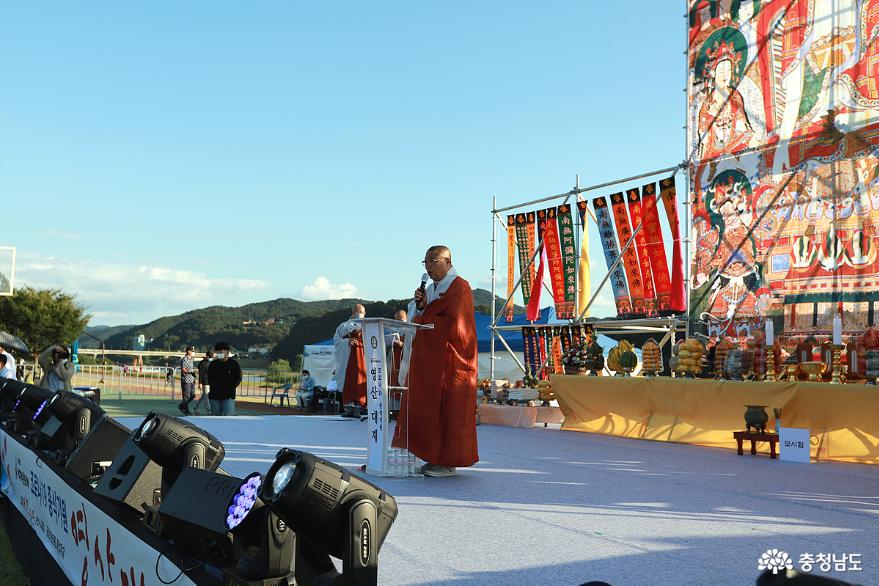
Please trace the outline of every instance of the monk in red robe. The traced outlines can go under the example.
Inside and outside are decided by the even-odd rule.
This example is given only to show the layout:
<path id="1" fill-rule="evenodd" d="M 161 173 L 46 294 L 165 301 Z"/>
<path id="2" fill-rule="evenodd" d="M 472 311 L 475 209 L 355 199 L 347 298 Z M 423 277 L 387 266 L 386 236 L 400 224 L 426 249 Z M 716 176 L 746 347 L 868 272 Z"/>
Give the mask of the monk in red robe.
<path id="1" fill-rule="evenodd" d="M 478 462 L 476 423 L 477 341 L 472 290 L 467 281 L 457 276 L 452 264 L 450 250 L 443 245 L 429 248 L 423 262 L 432 282 L 423 290 L 417 289 L 408 309 L 414 323 L 433 324 L 434 328 L 419 330 L 415 335 L 409 367 L 409 390 L 403 398 L 393 445 L 405 448 L 427 462 L 421 471 L 427 476 L 440 477 L 455 475 L 455 467 L 468 467 Z"/>
<path id="2" fill-rule="evenodd" d="M 336 380 L 342 391 L 342 402 L 347 408 L 344 416 L 355 417 L 360 415 L 353 410 L 359 407 L 362 413 L 366 406 L 366 370 L 363 350 L 362 335 L 359 320 L 365 317 L 365 309 L 360 303 L 353 306 L 351 318 L 338 326 L 334 336 L 334 345 L 336 357 Z"/>

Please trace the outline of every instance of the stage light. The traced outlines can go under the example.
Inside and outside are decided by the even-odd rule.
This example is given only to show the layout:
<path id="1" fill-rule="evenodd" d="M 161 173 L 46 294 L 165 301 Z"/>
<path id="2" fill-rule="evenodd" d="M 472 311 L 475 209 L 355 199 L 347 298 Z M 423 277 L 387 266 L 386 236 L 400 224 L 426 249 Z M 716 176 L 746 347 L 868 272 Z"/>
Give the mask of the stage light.
<path id="1" fill-rule="evenodd" d="M 225 452 L 224 447 L 216 438 L 201 428 L 180 419 L 151 411 L 124 444 L 98 482 L 94 492 L 111 500 L 124 504 L 141 513 L 159 505 L 175 483 L 182 470 L 190 467 L 213 471 L 217 470 Z M 219 523 L 223 523 L 225 507 L 219 514 Z"/>
<path id="2" fill-rule="evenodd" d="M 66 461 L 66 455 L 73 451 L 88 434 L 96 423 L 104 416 L 103 410 L 88 399 L 70 391 L 60 391 L 43 404 L 39 410 L 39 415 L 34 415 L 34 421 L 42 424 L 40 428 L 36 439 L 37 447 L 44 449 L 57 450 L 64 456 L 63 460 Z"/>
<path id="3" fill-rule="evenodd" d="M 14 425 L 14 431 L 19 434 L 26 434 L 35 429 L 34 420 L 34 414 L 44 402 L 52 397 L 55 393 L 47 389 L 29 384 L 24 384 L 13 406 L 13 411 L 16 415 L 16 419 Z"/>
<path id="4" fill-rule="evenodd" d="M 42 423 L 39 421 L 41 415 L 45 410 L 48 404 L 49 404 L 49 400 L 44 400 L 40 405 L 34 414 L 32 420 L 36 423 Z M 47 413 L 46 419 L 49 413 Z"/>
<path id="5" fill-rule="evenodd" d="M 185 467 L 189 467 L 215 471 L 224 457 L 225 450 L 221 442 L 208 432 L 185 420 L 151 411 L 132 436 L 135 443 L 153 460 L 164 468 L 178 473 Z"/>
<path id="6" fill-rule="evenodd" d="M 342 559 L 342 580 L 348 583 L 375 583 L 377 576 L 377 555 L 398 511 L 395 499 L 380 488 L 337 465 L 305 452 L 284 448 L 278 454 L 260 486 L 259 496 L 282 519 L 287 522 L 301 540 L 307 541 L 331 556 Z"/>
<path id="7" fill-rule="evenodd" d="M 26 386 L 26 384 L 13 379 L 4 378 L 0 377 L 0 411 L 8 417 L 13 411 L 13 409 L 19 397 Z"/>
<path id="8" fill-rule="evenodd" d="M 231 531 L 236 528 L 252 510 L 257 501 L 259 489 L 263 480 L 259 473 L 253 473 L 243 481 L 231 499 L 227 508 L 227 514 L 224 526 Z"/>

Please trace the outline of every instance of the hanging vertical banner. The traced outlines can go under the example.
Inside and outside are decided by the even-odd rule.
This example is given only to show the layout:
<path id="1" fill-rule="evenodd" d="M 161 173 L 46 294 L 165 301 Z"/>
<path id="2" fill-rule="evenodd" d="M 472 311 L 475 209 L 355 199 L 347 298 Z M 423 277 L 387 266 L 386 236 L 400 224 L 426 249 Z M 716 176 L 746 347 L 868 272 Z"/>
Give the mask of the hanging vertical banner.
<path id="1" fill-rule="evenodd" d="M 635 243 L 644 290 L 645 313 L 649 316 L 656 315 L 656 295 L 652 278 L 652 272 L 649 257 L 647 253 L 647 242 L 646 233 L 643 225 L 636 235 Z M 633 231 L 643 223 L 643 213 L 640 195 L 638 188 L 626 190 L 626 197 Z"/>
<path id="2" fill-rule="evenodd" d="M 549 328 L 550 332 L 552 351 L 552 365 L 553 367 L 552 372 L 558 374 L 564 374 L 564 369 L 562 357 L 562 341 L 555 328 Z"/>
<path id="3" fill-rule="evenodd" d="M 656 198 L 656 188 L 655 183 L 650 183 L 643 186 L 641 191 L 643 222 L 645 222 L 641 232 L 645 233 L 646 247 L 658 301 L 657 312 L 664 315 L 668 315 L 670 311 L 671 283 L 669 276 L 668 266 Z"/>
<path id="4" fill-rule="evenodd" d="M 541 369 L 547 362 L 547 342 L 545 328 L 538 328 L 538 335 L 537 337 L 539 345 L 539 362 L 536 369 L 534 370 L 532 374 L 542 379 L 546 378 L 548 373 L 548 368 Z"/>
<path id="5" fill-rule="evenodd" d="M 686 286 L 683 274 L 683 264 L 681 247 L 680 228 L 676 197 L 676 190 L 673 176 L 660 181 L 660 194 L 671 229 L 672 239 L 672 258 L 671 281 L 670 311 L 677 313 L 686 311 Z"/>
<path id="6" fill-rule="evenodd" d="M 507 215 L 507 243 L 508 249 L 507 270 L 507 297 L 509 300 L 505 309 L 507 322 L 513 322 L 514 306 L 513 295 L 515 284 L 515 262 L 516 244 L 515 215 Z"/>
<path id="7" fill-rule="evenodd" d="M 609 271 L 619 256 L 619 251 L 609 210 L 605 197 L 598 197 L 593 200 L 594 207 L 606 263 Z M 616 267 L 610 277 L 617 312 L 620 317 L 629 316 L 632 312 L 632 307 L 622 261 Z"/>
<path id="8" fill-rule="evenodd" d="M 641 277 L 640 267 L 634 241 L 627 249 L 625 247 L 632 235 L 632 229 L 629 220 L 623 193 L 619 192 L 611 195 L 611 204 L 623 257 L 622 263 L 627 277 L 632 305 L 632 314 L 642 317 L 645 313 L 644 286 Z"/>
<path id="9" fill-rule="evenodd" d="M 578 194 L 578 199 L 577 203 L 579 215 L 581 232 L 579 264 L 578 269 L 578 275 L 579 289 L 576 302 L 575 313 L 579 314 L 583 312 L 590 300 L 591 296 L 591 279 L 589 253 L 589 240 L 587 226 L 586 216 L 588 209 L 588 202 Z M 581 317 L 588 317 L 588 311 Z"/>
<path id="10" fill-rule="evenodd" d="M 547 208 L 547 214 L 546 231 L 544 235 L 544 244 L 547 256 L 552 286 L 554 300 L 557 316 L 561 318 L 564 311 L 563 307 L 565 302 L 564 297 L 565 293 L 564 270 L 558 234 L 558 227 L 556 219 L 556 208 Z"/>
<path id="11" fill-rule="evenodd" d="M 534 252 L 534 212 L 520 213 L 516 215 L 516 234 L 519 256 L 520 273 L 522 277 L 521 282 L 521 287 L 525 306 L 529 302 L 535 275 L 535 267 L 534 263 L 529 264 Z"/>
<path id="12" fill-rule="evenodd" d="M 526 309 L 526 318 L 530 321 L 535 321 L 539 319 L 540 315 L 540 299 L 543 288 L 543 282 L 545 266 L 546 248 L 544 241 L 547 218 L 546 210 L 540 210 L 536 212 L 537 246 L 542 247 L 535 262 L 539 263 L 538 264 L 537 274 L 534 282 L 535 286 L 532 291 L 531 298 Z"/>
<path id="13" fill-rule="evenodd" d="M 526 326 L 522 326 L 523 348 L 524 365 L 526 370 L 530 370 L 530 366 L 532 362 L 532 351 L 531 336 L 532 328 Z"/>
<path id="14" fill-rule="evenodd" d="M 571 207 L 567 204 L 563 204 L 557 208 L 557 218 L 564 279 L 564 302 L 562 306 L 562 311 L 556 314 L 561 319 L 573 319 L 576 295 L 576 276 L 577 268 L 576 264 L 575 235 Z"/>

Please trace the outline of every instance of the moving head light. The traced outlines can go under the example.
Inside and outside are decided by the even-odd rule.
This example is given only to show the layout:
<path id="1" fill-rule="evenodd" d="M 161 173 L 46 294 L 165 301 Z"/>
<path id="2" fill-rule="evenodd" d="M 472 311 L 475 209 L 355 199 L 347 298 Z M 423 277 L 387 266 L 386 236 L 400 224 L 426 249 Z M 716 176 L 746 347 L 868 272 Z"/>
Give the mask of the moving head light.
<path id="1" fill-rule="evenodd" d="M 0 377 L 0 412 L 6 419 L 12 416 L 13 409 L 18 398 L 26 386 L 26 384 L 17 380 Z"/>
<path id="2" fill-rule="evenodd" d="M 43 402 L 34 415 L 34 422 L 41 425 L 36 440 L 38 448 L 51 449 L 67 452 L 73 451 L 88 434 L 92 428 L 104 415 L 103 410 L 88 399 L 70 391 L 60 391 L 48 400 Z"/>
<path id="3" fill-rule="evenodd" d="M 398 511 L 395 499 L 380 488 L 337 465 L 305 452 L 285 448 L 280 450 L 259 488 L 259 497 L 296 532 L 298 538 L 309 543 L 329 555 L 343 560 L 342 581 L 350 584 L 375 583 L 377 579 L 377 555 Z M 297 576 L 300 576 L 300 565 L 297 559 Z"/>
<path id="4" fill-rule="evenodd" d="M 178 473 L 185 467 L 216 471 L 225 454 L 225 450 L 221 442 L 211 434 L 195 425 L 184 420 L 156 412 L 150 412 L 132 436 L 134 441 L 151 459 L 164 468 Z"/>
<path id="5" fill-rule="evenodd" d="M 15 433 L 24 434 L 34 429 L 34 413 L 47 401 L 56 393 L 44 388 L 25 383 L 13 406 L 13 410 L 16 414 Z"/>
<path id="6" fill-rule="evenodd" d="M 216 471 L 225 454 L 224 447 L 216 438 L 201 428 L 180 419 L 151 411 L 137 429 L 130 435 L 98 482 L 95 493 L 118 503 L 124 504 L 141 513 L 158 507 L 182 471 L 188 467 Z"/>

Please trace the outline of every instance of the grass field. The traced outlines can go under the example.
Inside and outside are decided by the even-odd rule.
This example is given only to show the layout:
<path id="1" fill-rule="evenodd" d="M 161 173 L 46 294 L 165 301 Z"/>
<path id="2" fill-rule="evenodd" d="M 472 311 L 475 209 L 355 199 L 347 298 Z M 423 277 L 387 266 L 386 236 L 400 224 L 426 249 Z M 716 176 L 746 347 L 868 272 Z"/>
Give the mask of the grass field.
<path id="1" fill-rule="evenodd" d="M 26 586 L 30 584 L 29 578 L 19 563 L 17 558 L 11 547 L 10 542 L 5 530 L 5 505 L 0 507 L 0 584 L 7 586 Z"/>
<path id="2" fill-rule="evenodd" d="M 176 416 L 181 415 L 178 409 L 179 398 L 174 399 L 167 397 L 135 394 L 118 396 L 114 394 L 101 398 L 101 407 L 112 417 L 142 417 L 153 411 Z M 298 414 L 297 410 L 287 407 L 271 407 L 265 404 L 262 398 L 238 398 L 235 407 L 237 415 Z M 203 415 L 207 414 L 205 405 L 203 404 L 199 413 Z M 190 409 L 195 407 L 195 401 L 190 405 Z"/>

